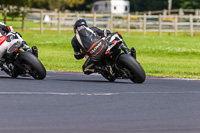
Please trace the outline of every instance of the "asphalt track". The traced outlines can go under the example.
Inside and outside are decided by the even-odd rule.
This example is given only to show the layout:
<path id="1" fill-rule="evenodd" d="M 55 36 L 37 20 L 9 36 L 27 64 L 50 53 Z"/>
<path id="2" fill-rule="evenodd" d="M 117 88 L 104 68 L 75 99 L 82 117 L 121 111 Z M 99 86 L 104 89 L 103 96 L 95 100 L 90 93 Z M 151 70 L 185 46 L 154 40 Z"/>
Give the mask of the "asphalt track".
<path id="1" fill-rule="evenodd" d="M 102 77 L 98 75 L 92 75 L 88 76 L 81 73 L 73 73 L 49 72 L 45 80 L 35 80 L 30 77 L 20 77 L 16 79 L 12 79 L 4 73 L 0 71 L 0 133 L 164 133 L 200 133 L 200 80 L 162 78 L 148 77 L 144 84 L 134 84 L 128 80 L 117 80 L 113 83 L 108 82 Z"/>

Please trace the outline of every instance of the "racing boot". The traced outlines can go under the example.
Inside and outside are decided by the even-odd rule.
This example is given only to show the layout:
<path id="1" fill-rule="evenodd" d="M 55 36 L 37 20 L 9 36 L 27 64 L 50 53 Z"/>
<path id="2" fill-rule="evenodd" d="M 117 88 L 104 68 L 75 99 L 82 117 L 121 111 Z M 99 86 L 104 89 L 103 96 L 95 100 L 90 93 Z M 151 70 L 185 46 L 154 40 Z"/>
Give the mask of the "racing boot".
<path id="1" fill-rule="evenodd" d="M 113 71 L 111 66 L 109 65 L 105 65 L 107 66 L 100 66 L 102 67 L 98 66 L 95 66 L 95 67 L 94 71 L 99 73 L 113 76 Z"/>
<path id="2" fill-rule="evenodd" d="M 136 60 L 136 50 L 133 46 L 131 49 L 131 56 L 133 56 Z"/>
<path id="3" fill-rule="evenodd" d="M 131 55 L 131 51 L 127 46 L 125 42 L 122 42 L 121 47 L 122 50 L 127 54 Z"/>
<path id="4" fill-rule="evenodd" d="M 38 48 L 36 46 L 32 46 L 32 52 L 38 59 Z"/>
<path id="5" fill-rule="evenodd" d="M 3 70 L 3 66 L 4 62 L 0 60 L 0 64 L 1 70 Z"/>
<path id="6" fill-rule="evenodd" d="M 95 66 L 94 68 L 94 72 L 99 72 L 100 73 L 105 72 L 105 69 L 104 68 L 99 66 Z"/>
<path id="7" fill-rule="evenodd" d="M 10 74 L 11 71 L 6 63 L 7 62 L 0 61 L 0 65 L 1 69 L 2 70 L 6 72 L 9 72 Z"/>

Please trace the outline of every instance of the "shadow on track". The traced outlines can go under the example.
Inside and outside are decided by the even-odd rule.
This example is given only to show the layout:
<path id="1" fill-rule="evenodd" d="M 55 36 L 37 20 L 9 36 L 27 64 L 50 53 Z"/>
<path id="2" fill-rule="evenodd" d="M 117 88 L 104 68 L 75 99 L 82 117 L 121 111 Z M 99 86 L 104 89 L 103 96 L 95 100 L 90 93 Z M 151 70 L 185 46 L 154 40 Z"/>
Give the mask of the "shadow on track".
<path id="1" fill-rule="evenodd" d="M 0 79 L 11 79 L 24 80 L 35 80 L 35 79 L 29 76 L 23 76 L 25 77 L 21 76 L 17 77 L 18 78 L 13 78 L 9 76 L 0 76 Z"/>
<path id="2" fill-rule="evenodd" d="M 115 83 L 120 84 L 118 83 L 123 84 L 135 84 L 131 82 L 127 82 L 117 81 L 111 82 L 104 80 L 87 80 L 73 79 L 54 79 L 53 80 L 59 81 L 63 81 L 67 82 L 65 81 L 79 82 L 93 82 L 94 84 L 94 82 L 98 83 L 96 82 L 101 83 Z"/>

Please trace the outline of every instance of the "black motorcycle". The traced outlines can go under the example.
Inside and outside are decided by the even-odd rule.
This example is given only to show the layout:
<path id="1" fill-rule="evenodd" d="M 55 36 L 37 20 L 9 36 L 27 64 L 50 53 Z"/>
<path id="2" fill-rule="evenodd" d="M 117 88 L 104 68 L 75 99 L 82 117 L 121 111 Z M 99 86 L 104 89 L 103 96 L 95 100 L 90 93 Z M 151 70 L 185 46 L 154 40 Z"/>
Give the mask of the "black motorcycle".
<path id="1" fill-rule="evenodd" d="M 24 76 L 30 75 L 35 79 L 43 80 L 46 76 L 46 70 L 45 68 L 38 58 L 38 54 L 37 47 L 35 46 L 32 47 L 31 50 L 24 51 L 26 50 L 22 49 L 23 45 L 16 43 L 15 43 L 6 51 L 9 51 L 3 57 L 5 60 L 3 64 L 2 69 L 4 71 L 9 75 L 14 78 L 16 78 L 20 75 Z M 16 36 L 19 38 L 22 36 L 18 33 L 12 33 L 13 35 L 11 36 Z"/>
<path id="2" fill-rule="evenodd" d="M 137 58 L 128 54 L 122 53 L 122 47 L 121 49 L 122 42 L 117 40 L 114 41 L 114 42 L 109 45 L 107 50 L 102 60 L 98 63 L 97 67 L 102 67 L 104 68 L 103 71 L 99 71 L 98 73 L 99 73 L 105 78 L 111 82 L 115 81 L 117 78 L 130 79 L 132 82 L 137 83 L 142 83 L 145 81 L 146 77 L 145 73 L 139 62 L 135 59 Z"/>

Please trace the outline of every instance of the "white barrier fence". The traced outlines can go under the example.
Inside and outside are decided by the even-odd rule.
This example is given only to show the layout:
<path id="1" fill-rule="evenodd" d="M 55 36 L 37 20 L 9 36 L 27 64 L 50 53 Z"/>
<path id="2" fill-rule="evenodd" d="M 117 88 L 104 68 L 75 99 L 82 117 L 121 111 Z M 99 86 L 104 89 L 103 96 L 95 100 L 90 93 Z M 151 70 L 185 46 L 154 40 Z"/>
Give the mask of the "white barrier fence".
<path id="1" fill-rule="evenodd" d="M 173 32 L 176 36 L 180 32 L 189 32 L 191 36 L 193 36 L 195 32 L 199 32 L 200 30 L 200 16 L 196 15 L 145 15 L 147 14 L 142 15 L 124 14 L 121 15 L 109 14 L 83 13 L 65 13 L 57 12 L 59 13 L 51 12 L 46 12 L 42 11 L 39 13 L 27 13 L 26 19 L 23 14 L 22 17 L 22 26 L 19 28 L 22 28 L 22 31 L 27 30 L 40 30 L 41 34 L 45 30 L 57 30 L 59 34 L 63 30 L 73 30 L 73 25 L 77 19 L 83 18 L 87 21 L 89 26 L 97 26 L 97 27 L 105 29 L 106 28 L 112 31 L 126 31 L 127 33 L 134 32 L 142 32 L 145 34 L 148 32 L 158 32 L 160 36 L 164 32 Z M 31 22 L 38 23 L 41 25 L 36 27 L 31 27 L 25 26 L 26 22 Z M 5 17 L 4 16 L 3 22 L 7 21 Z"/>

